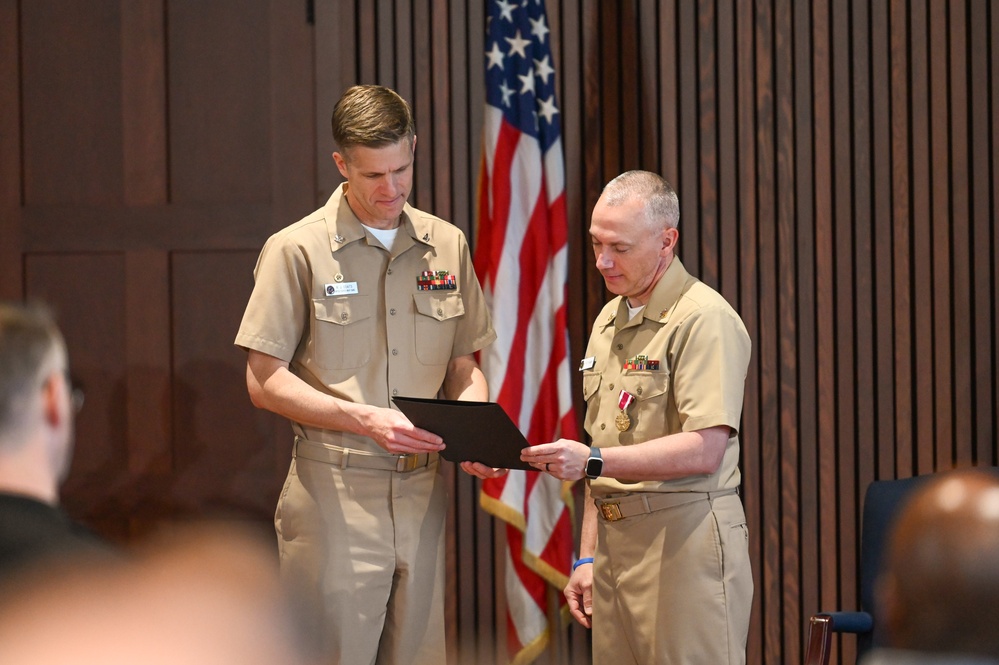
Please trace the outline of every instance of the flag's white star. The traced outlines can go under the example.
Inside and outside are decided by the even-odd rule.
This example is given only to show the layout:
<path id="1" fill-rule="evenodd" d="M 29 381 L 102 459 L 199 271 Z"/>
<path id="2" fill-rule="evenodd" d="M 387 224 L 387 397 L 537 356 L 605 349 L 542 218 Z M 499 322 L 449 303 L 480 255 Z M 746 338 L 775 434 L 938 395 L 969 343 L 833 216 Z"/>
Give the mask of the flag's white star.
<path id="1" fill-rule="evenodd" d="M 549 54 L 545 56 L 542 60 L 534 60 L 535 66 L 535 73 L 541 80 L 544 85 L 548 85 L 548 79 L 555 71 L 549 62 L 550 58 Z"/>
<path id="2" fill-rule="evenodd" d="M 551 31 L 547 28 L 544 16 L 540 16 L 537 20 L 529 18 L 529 20 L 532 26 L 531 33 L 537 37 L 540 43 L 544 43 L 545 37 Z"/>
<path id="3" fill-rule="evenodd" d="M 522 89 L 520 91 L 521 94 L 525 94 L 529 92 L 533 94 L 534 92 L 534 71 L 529 69 L 526 75 L 518 75 L 518 77 L 521 81 L 523 85 Z"/>
<path id="4" fill-rule="evenodd" d="M 506 1 L 507 0 L 498 0 L 497 5 L 500 7 L 501 17 L 506 19 L 512 23 L 513 21 L 512 13 L 516 6 L 516 5 Z"/>
<path id="5" fill-rule="evenodd" d="M 489 63 L 488 61 L 487 71 L 494 66 L 498 66 L 501 70 L 503 66 L 503 58 L 504 56 L 497 42 L 493 42 L 492 49 L 486 53 Z"/>
<path id="6" fill-rule="evenodd" d="M 540 109 L 539 112 L 546 120 L 551 125 L 554 116 L 559 113 L 558 109 L 556 107 L 554 93 L 546 100 L 538 100 Z"/>
<path id="7" fill-rule="evenodd" d="M 510 98 L 513 94 L 514 90 L 506 86 L 505 81 L 500 84 L 500 90 L 502 94 L 503 98 L 502 102 L 504 106 L 509 107 L 510 105 Z"/>
<path id="8" fill-rule="evenodd" d="M 518 30 L 514 38 L 505 37 L 506 41 L 510 44 L 510 48 L 509 55 L 517 54 L 523 58 L 527 57 L 525 50 L 526 46 L 530 45 L 530 40 L 522 39 L 520 30 Z"/>

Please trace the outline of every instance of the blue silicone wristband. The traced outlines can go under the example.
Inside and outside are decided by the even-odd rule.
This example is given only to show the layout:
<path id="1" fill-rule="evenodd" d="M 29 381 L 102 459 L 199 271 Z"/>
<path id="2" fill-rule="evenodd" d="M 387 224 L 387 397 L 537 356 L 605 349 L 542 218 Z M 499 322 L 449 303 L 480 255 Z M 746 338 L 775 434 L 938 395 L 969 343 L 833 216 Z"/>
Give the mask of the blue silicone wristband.
<path id="1" fill-rule="evenodd" d="M 585 557 L 576 561 L 572 566 L 573 571 L 581 565 L 586 564 L 592 564 L 594 560 L 593 557 Z"/>

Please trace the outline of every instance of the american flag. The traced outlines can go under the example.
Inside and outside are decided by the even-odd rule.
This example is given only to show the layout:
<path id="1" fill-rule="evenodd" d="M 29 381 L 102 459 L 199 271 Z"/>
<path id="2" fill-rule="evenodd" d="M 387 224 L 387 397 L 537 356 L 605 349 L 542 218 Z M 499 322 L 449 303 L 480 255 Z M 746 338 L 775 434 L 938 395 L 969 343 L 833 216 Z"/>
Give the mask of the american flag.
<path id="1" fill-rule="evenodd" d="M 485 63 L 487 95 L 483 155 L 479 192 L 479 224 L 474 261 L 499 338 L 479 357 L 492 394 L 533 445 L 565 437 L 579 439 L 572 406 L 566 313 L 567 238 L 562 146 L 548 25 L 542 0 L 489 0 Z M 484 481 L 479 501 L 485 510 L 507 522 L 508 555 L 506 565 L 508 645 L 513 663 L 527 663 L 543 652 L 552 634 L 548 619 L 548 584 L 556 587 L 560 607 L 565 604 L 560 592 L 568 580 L 573 551 L 571 487 L 547 475 L 515 470 L 503 477 Z"/>

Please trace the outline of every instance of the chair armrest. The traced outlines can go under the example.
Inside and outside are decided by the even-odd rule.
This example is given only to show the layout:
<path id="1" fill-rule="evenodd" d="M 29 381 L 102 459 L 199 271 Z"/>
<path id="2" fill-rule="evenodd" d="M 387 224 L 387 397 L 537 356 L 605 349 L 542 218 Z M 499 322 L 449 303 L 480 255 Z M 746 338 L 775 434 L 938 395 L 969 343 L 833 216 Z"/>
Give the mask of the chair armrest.
<path id="1" fill-rule="evenodd" d="M 809 620 L 808 637 L 805 655 L 804 665 L 828 665 L 831 648 L 832 632 L 866 633 L 873 629 L 873 619 L 871 615 L 865 612 L 831 612 L 813 615 Z"/>
<path id="2" fill-rule="evenodd" d="M 862 611 L 850 612 L 841 611 L 839 612 L 833 612 L 821 613 L 815 616 L 824 616 L 829 617 L 831 630 L 834 632 L 849 633 L 866 633 L 873 630 L 873 618 L 871 614 Z"/>

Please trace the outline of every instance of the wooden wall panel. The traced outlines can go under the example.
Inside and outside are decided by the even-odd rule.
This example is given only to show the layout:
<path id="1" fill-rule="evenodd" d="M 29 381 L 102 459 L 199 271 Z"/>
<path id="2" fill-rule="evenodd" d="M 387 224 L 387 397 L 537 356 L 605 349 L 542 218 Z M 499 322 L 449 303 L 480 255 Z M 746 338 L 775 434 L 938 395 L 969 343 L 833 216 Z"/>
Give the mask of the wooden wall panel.
<path id="1" fill-rule="evenodd" d="M 913 328 L 915 344 L 914 373 L 916 380 L 915 404 L 927 406 L 916 410 L 915 447 L 916 467 L 919 473 L 929 473 L 934 467 L 932 450 L 935 441 L 933 400 L 934 392 L 933 362 L 935 357 L 933 339 L 932 316 L 932 302 L 928 286 L 932 279 L 931 266 L 932 253 L 930 168 L 931 162 L 929 143 L 930 132 L 929 51 L 926 1 L 916 1 L 910 7 L 910 30 L 912 47 L 911 92 L 912 108 L 911 117 L 912 241 L 913 266 L 918 266 L 923 279 L 920 288 L 911 290 L 914 296 L 914 324 Z"/>
<path id="2" fill-rule="evenodd" d="M 127 333 L 124 306 L 125 261 L 122 253 L 109 254 L 99 253 L 61 254 L 29 254 L 24 257 L 25 298 L 49 304 L 60 322 L 69 350 L 71 374 L 85 392 L 85 404 L 76 421 L 76 442 L 70 475 L 61 492 L 66 509 L 115 538 L 124 538 L 128 533 L 127 515 L 134 492 L 128 470 L 128 452 L 126 438 L 126 362 L 120 351 L 124 347 Z"/>
<path id="3" fill-rule="evenodd" d="M 897 446 L 895 460 L 897 469 L 913 469 L 914 431 L 911 419 L 897 416 L 913 413 L 913 369 L 910 362 L 903 361 L 912 357 L 913 335 L 909 324 L 913 309 L 913 301 L 911 292 L 912 268 L 910 249 L 912 243 L 909 166 L 911 153 L 908 137 L 910 124 L 908 114 L 908 76 L 911 60 L 907 51 L 908 29 L 906 8 L 904 3 L 897 1 L 890 3 L 889 20 L 891 113 L 890 122 L 891 185 L 889 211 L 891 222 L 894 314 L 891 327 L 896 331 L 895 357 L 902 360 L 896 361 L 894 375 L 896 424 L 895 439 L 910 444 Z"/>
<path id="4" fill-rule="evenodd" d="M 120 201 L 123 179 L 121 114 L 117 111 L 122 96 L 119 0 L 97 0 L 91 4 L 69 0 L 49 0 L 20 4 L 21 47 L 20 56 L 23 86 L 20 101 L 23 117 L 23 162 L 24 201 L 29 204 L 106 204 Z"/>
<path id="5" fill-rule="evenodd" d="M 170 0 L 166 18 L 169 33 L 168 68 L 168 96 L 170 100 L 170 180 L 171 200 L 181 203 L 267 202 L 270 194 L 270 96 L 262 93 L 270 88 L 269 49 L 261 47 L 269 43 L 268 3 L 222 0 L 206 3 L 195 0 Z M 221 165 L 241 165 L 237 168 L 219 168 Z"/>
<path id="6" fill-rule="evenodd" d="M 995 197 L 995 168 L 992 183 L 975 178 L 971 201 L 973 281 L 977 284 L 993 284 L 993 289 L 983 288 L 974 290 L 974 341 L 972 347 L 978 354 L 974 363 L 975 381 L 974 409 L 978 413 L 993 412 L 992 424 L 981 423 L 988 430 L 976 438 L 975 460 L 987 459 L 992 451 L 989 443 L 999 435 L 995 422 L 999 414 L 999 393 L 996 389 L 996 373 L 987 360 L 986 351 L 996 353 L 999 348 L 997 333 L 997 311 L 999 307 L 994 286 L 999 273 L 994 255 L 997 236 Z M 970 84 L 971 135 L 975 137 L 990 136 L 992 141 L 977 140 L 972 142 L 971 173 L 990 173 L 989 151 L 995 149 L 998 124 L 994 122 L 990 125 L 988 115 L 991 101 L 988 67 L 990 52 L 994 62 L 999 56 L 999 49 L 993 44 L 990 50 L 988 3 L 975 1 L 971 6 L 969 25 L 971 33 L 970 44 L 971 75 Z M 995 113 L 996 105 L 992 100 L 991 107 Z M 994 81 L 990 88 L 996 90 Z M 983 351 L 979 354 L 979 343 Z"/>
<path id="7" fill-rule="evenodd" d="M 246 279 L 256 261 L 256 251 L 235 252 L 175 252 L 171 258 L 172 339 L 173 403 L 172 491 L 178 504 L 191 512 L 240 517 L 266 523 L 271 521 L 290 458 L 292 439 L 290 427 L 283 426 L 275 433 L 273 419 L 251 405 L 245 386 L 245 353 L 231 345 L 253 284 Z M 275 438 L 282 444 L 273 446 Z"/>
<path id="8" fill-rule="evenodd" d="M 87 405 L 79 420 L 76 460 L 64 490 L 69 511 L 116 539 L 129 540 L 165 521 L 224 509 L 232 518 L 269 522 L 278 485 L 288 464 L 289 435 L 285 424 L 250 407 L 233 338 L 250 288 L 255 257 L 268 234 L 309 211 L 315 203 L 315 172 L 312 33 L 303 4 L 272 0 L 204 6 L 164 0 L 41 1 L 30 3 L 5 2 L 0 6 L 3 64 L 0 157 L 5 181 L 0 193 L 4 298 L 41 298 L 54 304 L 66 334 L 74 367 L 86 389 Z"/>
<path id="9" fill-rule="evenodd" d="M 19 82 L 21 41 L 18 20 L 19 13 L 16 0 L 2 0 L 0 4 L 0 138 L 0 225 L 0 298 L 15 300 L 22 296 L 22 240 L 20 210 L 22 199 L 23 172 L 21 146 L 21 123 L 20 90 L 14 83 Z"/>
<path id="10" fill-rule="evenodd" d="M 793 663 L 803 653 L 806 616 L 815 609 L 856 608 L 860 517 L 867 482 L 996 461 L 999 405 L 999 225 L 995 224 L 999 173 L 999 13 L 985 0 L 808 1 L 546 0 L 562 115 L 569 236 L 570 346 L 578 357 L 606 293 L 589 251 L 588 216 L 604 182 L 626 168 L 661 171 L 680 192 L 682 260 L 740 310 L 754 343 L 743 418 L 743 496 L 750 525 L 756 592 L 748 651 L 750 663 Z M 80 425 L 81 456 L 67 487 L 73 511 L 121 538 L 183 511 L 229 510 L 267 526 L 273 493 L 287 466 L 287 424 L 249 407 L 231 338 L 250 283 L 253 259 L 267 235 L 310 211 L 338 185 L 328 121 L 334 100 L 352 83 L 392 85 L 414 104 L 420 136 L 413 203 L 452 220 L 474 240 L 482 107 L 485 3 L 477 0 L 228 0 L 207 5 L 189 0 L 0 1 L 0 295 L 49 297 L 73 322 L 71 350 L 89 390 Z M 449 466 L 449 654 L 451 663 L 504 663 L 506 634 L 502 528 L 477 507 L 477 483 Z M 587 664 L 587 633 L 573 625 L 541 662 Z M 231 470 L 233 482 L 212 487 L 204 479 L 216 464 Z M 839 640 L 833 662 L 853 663 L 854 641 Z"/>

